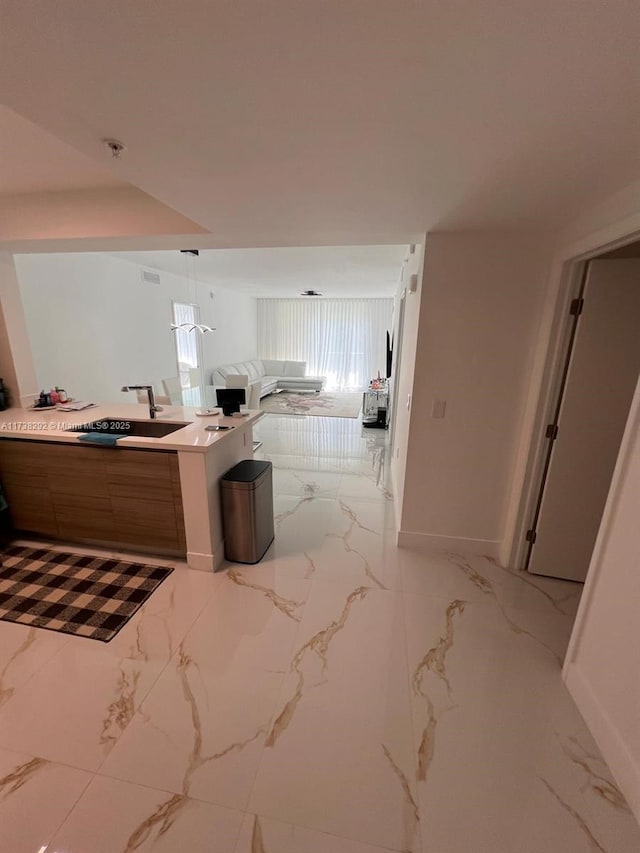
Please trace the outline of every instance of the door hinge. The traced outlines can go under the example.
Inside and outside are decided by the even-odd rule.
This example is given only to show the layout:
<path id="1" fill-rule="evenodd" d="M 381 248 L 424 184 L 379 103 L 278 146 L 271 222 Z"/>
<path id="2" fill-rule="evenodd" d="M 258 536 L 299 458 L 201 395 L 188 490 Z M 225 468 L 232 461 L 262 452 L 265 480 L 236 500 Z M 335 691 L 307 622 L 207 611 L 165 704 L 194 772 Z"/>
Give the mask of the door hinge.
<path id="1" fill-rule="evenodd" d="M 577 316 L 581 314 L 583 309 L 584 303 L 584 298 L 576 298 L 571 301 L 570 311 L 570 315 Z"/>
<path id="2" fill-rule="evenodd" d="M 547 439 L 556 440 L 558 433 L 558 426 L 555 424 L 549 424 L 546 429 L 545 436 Z"/>
<path id="3" fill-rule="evenodd" d="M 527 542 L 535 543 L 537 534 L 535 530 L 533 529 L 529 529 L 526 534 L 525 538 Z"/>

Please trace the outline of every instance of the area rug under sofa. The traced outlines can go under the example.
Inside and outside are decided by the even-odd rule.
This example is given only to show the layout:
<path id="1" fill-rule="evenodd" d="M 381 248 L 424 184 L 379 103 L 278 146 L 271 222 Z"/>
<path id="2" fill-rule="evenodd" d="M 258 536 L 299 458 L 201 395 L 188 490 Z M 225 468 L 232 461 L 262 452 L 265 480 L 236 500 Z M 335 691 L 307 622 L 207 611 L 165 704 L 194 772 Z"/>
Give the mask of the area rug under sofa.
<path id="1" fill-rule="evenodd" d="M 362 392 L 337 392 L 305 393 L 282 391 L 263 398 L 260 402 L 260 407 L 263 412 L 274 414 L 301 415 L 308 415 L 330 417 L 355 418 L 359 416 L 362 405 Z"/>

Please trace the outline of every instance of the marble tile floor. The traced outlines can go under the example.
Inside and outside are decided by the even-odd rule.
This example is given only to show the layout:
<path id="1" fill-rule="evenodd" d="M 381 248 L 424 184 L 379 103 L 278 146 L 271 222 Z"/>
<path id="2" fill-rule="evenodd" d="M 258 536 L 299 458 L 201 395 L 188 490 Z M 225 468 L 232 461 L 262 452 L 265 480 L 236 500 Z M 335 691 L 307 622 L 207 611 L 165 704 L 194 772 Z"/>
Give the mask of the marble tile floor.
<path id="1" fill-rule="evenodd" d="M 402 551 L 394 547 L 392 498 L 385 464 L 386 434 L 347 419 L 267 415 L 258 426 L 259 456 L 274 463 L 276 539 L 263 561 L 254 566 L 228 566 L 213 576 L 180 565 L 109 645 L 0 621 L 0 853 L 331 853 L 629 853 L 640 850 L 640 831 L 559 676 L 581 589 L 577 584 L 511 573 L 484 556 Z"/>

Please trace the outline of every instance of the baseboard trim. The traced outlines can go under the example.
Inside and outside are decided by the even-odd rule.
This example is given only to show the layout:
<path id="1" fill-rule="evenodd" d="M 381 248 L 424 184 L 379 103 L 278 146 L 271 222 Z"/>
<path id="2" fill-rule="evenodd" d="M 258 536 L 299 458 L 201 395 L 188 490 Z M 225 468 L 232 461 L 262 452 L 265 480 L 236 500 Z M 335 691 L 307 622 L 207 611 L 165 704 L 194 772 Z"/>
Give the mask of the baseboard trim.
<path id="1" fill-rule="evenodd" d="M 213 554 L 206 554 L 194 552 L 187 552 L 187 564 L 189 568 L 199 571 L 214 572 L 220 567 L 224 557 L 224 547 L 222 543 L 220 548 Z"/>
<path id="2" fill-rule="evenodd" d="M 419 550 L 437 549 L 472 554 L 478 554 L 498 558 L 501 544 L 500 540 L 488 540 L 420 533 L 401 530 L 397 532 L 396 542 L 398 547 Z"/>
<path id="3" fill-rule="evenodd" d="M 563 677 L 568 690 L 587 725 L 636 819 L 640 823 L 640 768 L 609 716 L 600 703 L 591 686 L 574 663 L 567 663 L 564 668 Z"/>

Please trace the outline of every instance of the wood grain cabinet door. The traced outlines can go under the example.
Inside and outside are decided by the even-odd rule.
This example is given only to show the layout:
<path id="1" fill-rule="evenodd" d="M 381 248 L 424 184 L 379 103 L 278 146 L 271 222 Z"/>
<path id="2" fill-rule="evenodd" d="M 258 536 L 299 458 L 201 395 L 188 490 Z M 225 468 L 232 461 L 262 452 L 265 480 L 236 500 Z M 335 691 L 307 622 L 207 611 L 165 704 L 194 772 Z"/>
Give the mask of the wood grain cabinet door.
<path id="1" fill-rule="evenodd" d="M 12 525 L 19 530 L 30 531 L 49 536 L 58 537 L 58 529 L 48 484 L 48 479 L 42 449 L 33 443 L 10 441 L 0 441 L 0 477 L 8 504 Z"/>
<path id="2" fill-rule="evenodd" d="M 181 514 L 181 495 L 177 498 L 173 480 L 171 461 L 175 454 L 152 452 L 123 451 L 108 461 L 106 478 L 110 496 L 114 522 L 114 536 L 117 541 L 153 548 L 184 551 L 184 526 Z M 177 512 L 176 503 L 180 506 Z"/>
<path id="3" fill-rule="evenodd" d="M 110 451 L 104 448 L 83 447 L 74 445 L 55 444 L 48 446 L 46 467 L 50 492 L 61 539 L 87 539 L 112 541 L 114 533 L 113 517 L 108 490 L 105 483 L 106 469 L 106 460 Z"/>

